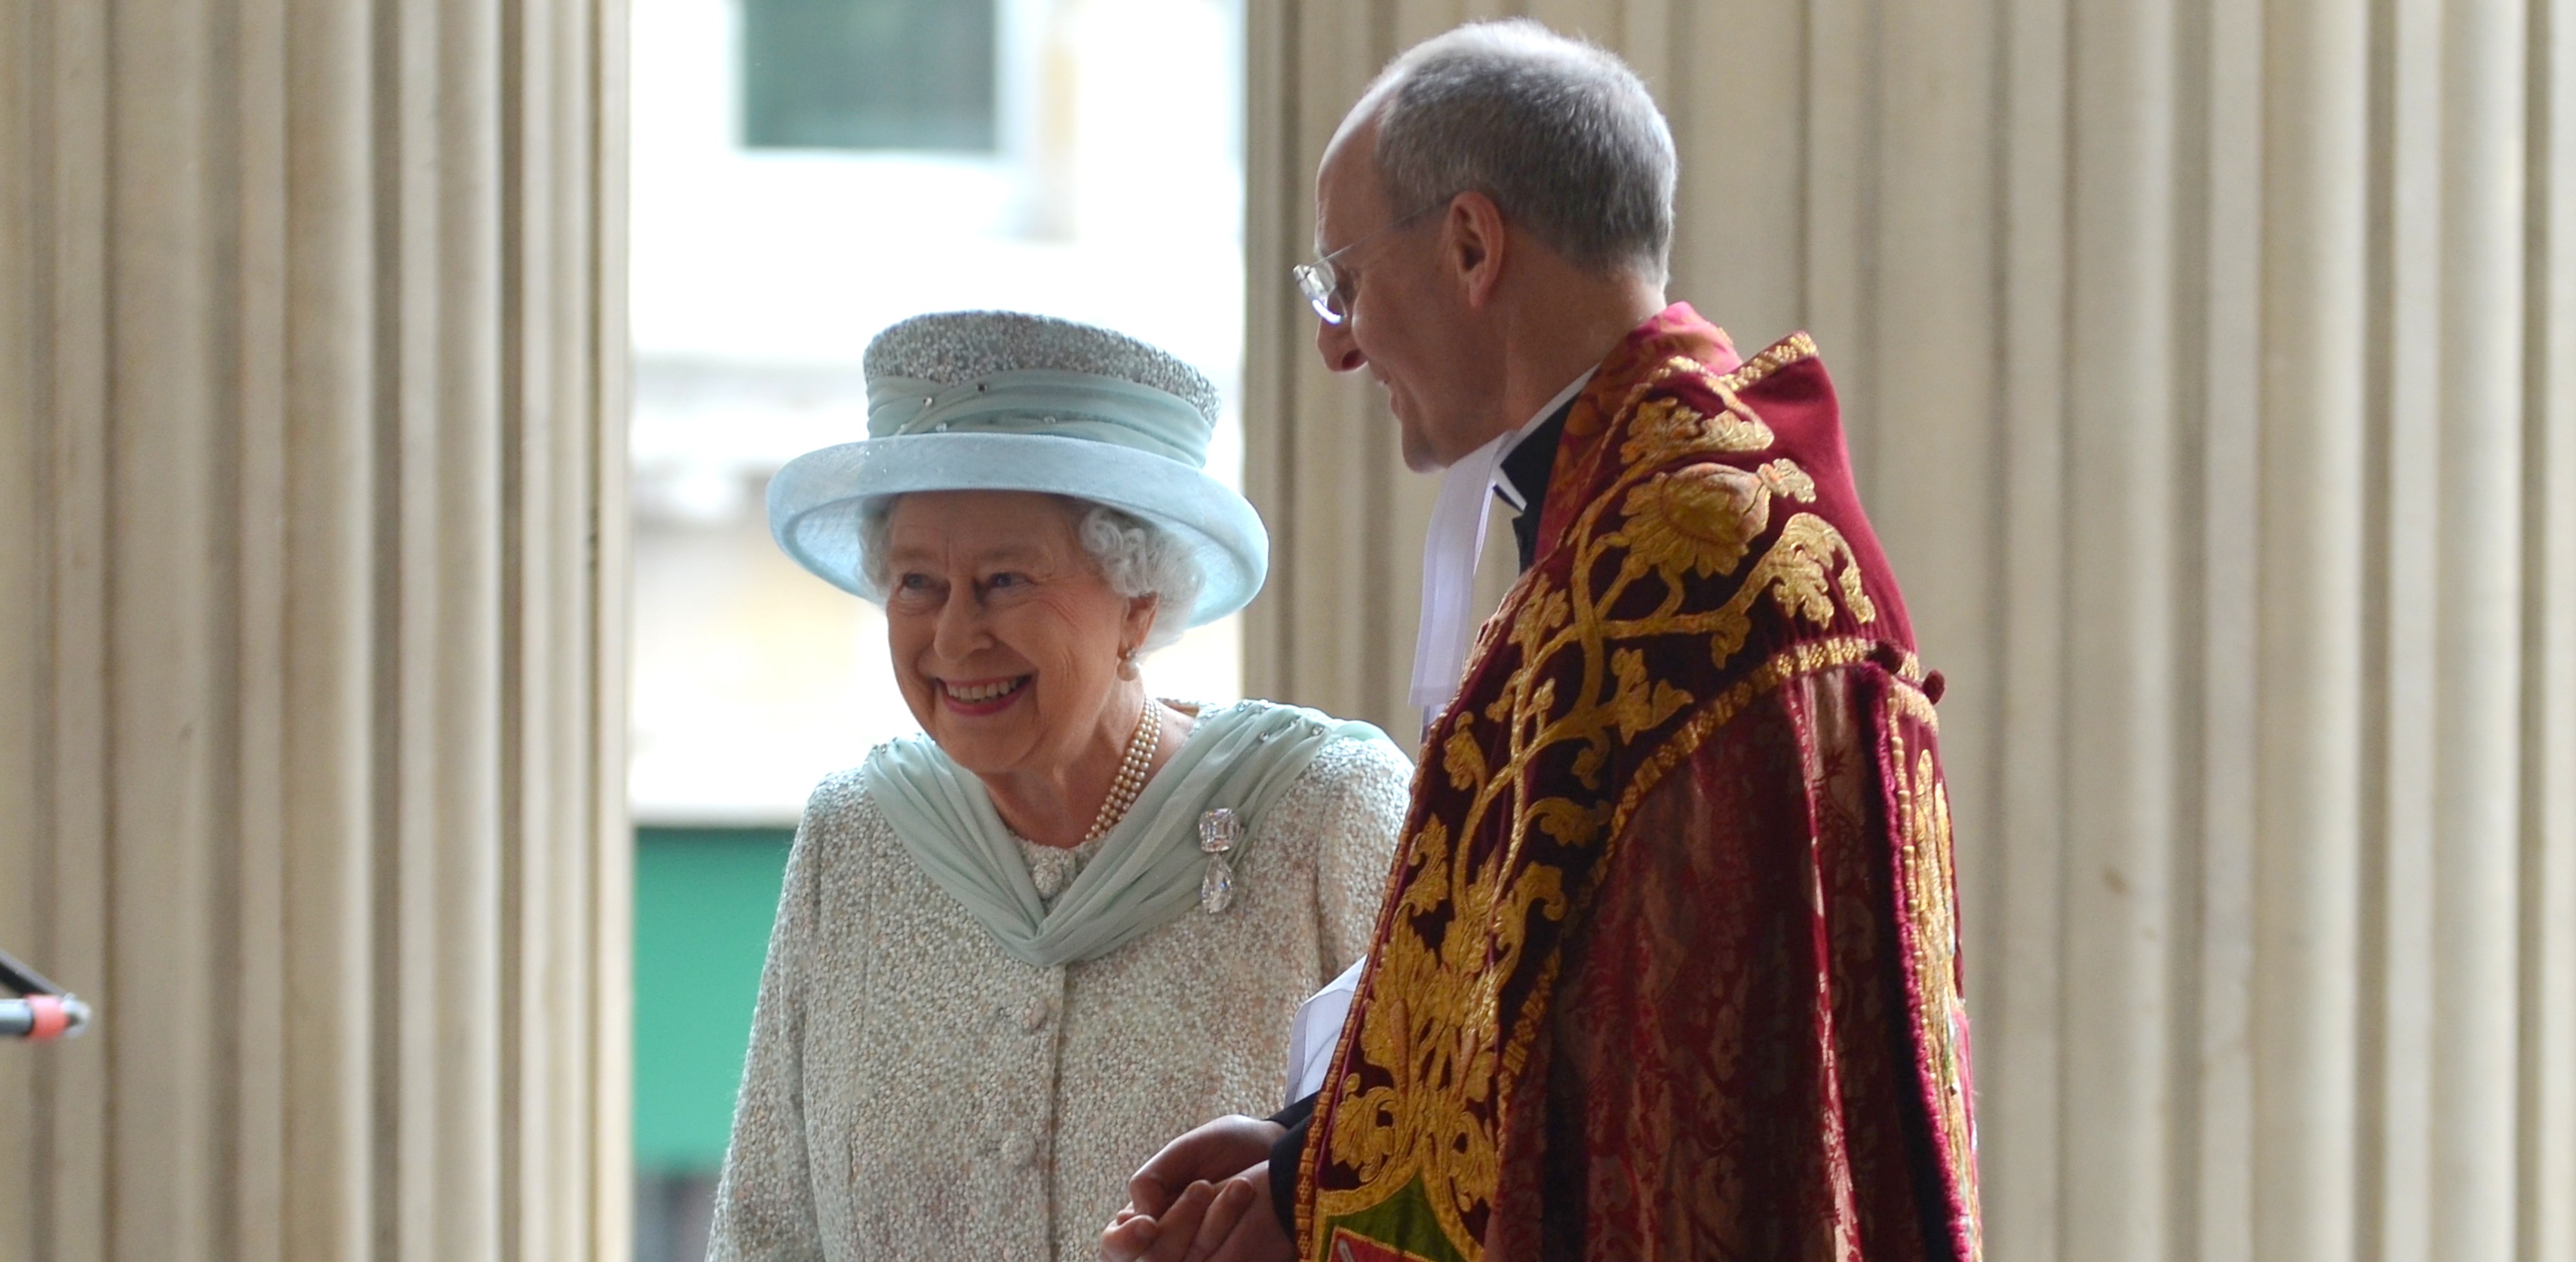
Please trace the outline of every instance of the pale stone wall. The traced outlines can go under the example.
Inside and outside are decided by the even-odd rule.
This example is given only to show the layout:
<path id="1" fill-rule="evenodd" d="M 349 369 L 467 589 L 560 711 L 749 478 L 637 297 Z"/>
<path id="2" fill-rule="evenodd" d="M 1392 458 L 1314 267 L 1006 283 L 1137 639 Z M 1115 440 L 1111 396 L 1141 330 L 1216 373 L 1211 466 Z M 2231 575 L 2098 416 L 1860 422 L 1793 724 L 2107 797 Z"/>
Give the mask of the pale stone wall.
<path id="1" fill-rule="evenodd" d="M 0 1259 L 613 1259 L 626 1253 L 626 831 L 623 801 L 623 64 L 618 0 L 0 0 L 0 942 L 99 1004 L 94 1036 L 51 1048 L 0 1047 Z"/>
<path id="2" fill-rule="evenodd" d="M 1463 19 L 1521 10 L 1629 55 L 1671 114 L 1685 165 L 1673 290 L 1754 348 L 1801 326 L 1814 332 L 1841 388 L 1865 499 L 1906 592 L 1927 664 L 1948 674 L 1943 737 L 1958 816 L 1991 1256 L 2000 1262 L 2576 1260 L 2576 5 L 2379 0 L 1536 0 L 1524 6 L 1407 0 L 1252 0 L 1247 483 L 1277 537 L 1272 583 L 1248 621 L 1248 690 L 1403 726 L 1419 540 L 1432 482 L 1403 473 L 1374 386 L 1324 374 L 1286 269 L 1309 255 L 1315 160 L 1356 91 L 1394 51 Z"/>

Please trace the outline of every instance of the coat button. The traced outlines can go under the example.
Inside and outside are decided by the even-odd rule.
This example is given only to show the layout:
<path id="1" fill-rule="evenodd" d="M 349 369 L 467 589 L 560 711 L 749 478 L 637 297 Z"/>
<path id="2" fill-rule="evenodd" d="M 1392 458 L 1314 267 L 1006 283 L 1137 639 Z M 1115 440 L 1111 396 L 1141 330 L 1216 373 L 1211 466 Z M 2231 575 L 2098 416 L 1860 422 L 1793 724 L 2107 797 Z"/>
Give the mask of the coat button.
<path id="1" fill-rule="evenodd" d="M 1011 1167 L 1026 1167 L 1034 1161 L 1036 1145 L 1027 1134 L 1014 1134 L 1004 1139 L 1000 1154 L 1005 1164 Z"/>
<path id="2" fill-rule="evenodd" d="M 1035 1033 L 1046 1025 L 1052 1014 L 1052 1005 L 1042 998 L 1029 1000 L 1022 1014 L 1022 1023 L 1026 1032 Z"/>

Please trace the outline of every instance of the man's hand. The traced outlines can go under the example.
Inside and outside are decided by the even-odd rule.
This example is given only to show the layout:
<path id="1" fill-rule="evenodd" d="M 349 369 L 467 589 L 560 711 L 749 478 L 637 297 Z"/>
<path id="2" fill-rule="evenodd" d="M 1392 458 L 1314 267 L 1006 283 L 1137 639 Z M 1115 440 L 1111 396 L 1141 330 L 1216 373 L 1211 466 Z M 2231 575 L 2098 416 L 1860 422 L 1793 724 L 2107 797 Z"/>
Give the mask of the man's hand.
<path id="1" fill-rule="evenodd" d="M 1131 1205 L 1103 1236 L 1102 1256 L 1108 1262 L 1294 1262 L 1294 1249 L 1282 1230 L 1271 1199 L 1268 1165 L 1265 1161 L 1219 1183 L 1200 1181 L 1188 1185 L 1159 1219 L 1138 1214 Z"/>
<path id="2" fill-rule="evenodd" d="M 1168 1143 L 1130 1178 L 1130 1205 L 1140 1214 L 1155 1218 L 1166 1214 L 1192 1183 L 1224 1180 L 1268 1159 L 1272 1146 L 1287 1132 L 1280 1125 L 1263 1119 L 1234 1114 L 1202 1125 Z"/>
<path id="3" fill-rule="evenodd" d="M 1279 1245 L 1279 1257 L 1288 1253 L 1269 1203 L 1266 1158 L 1286 1129 L 1266 1120 L 1237 1115 L 1209 1122 L 1170 1142 L 1138 1171 L 1129 1184 L 1130 1202 L 1102 1233 L 1102 1255 L 1106 1262 L 1133 1262 L 1150 1257 L 1151 1261 L 1210 1258 L 1245 1219 L 1247 1207 L 1258 1203 L 1260 1226 Z M 1268 1255 L 1226 1253 L 1226 1262 Z M 1208 1235 L 1207 1248 L 1193 1251 L 1201 1234 Z"/>

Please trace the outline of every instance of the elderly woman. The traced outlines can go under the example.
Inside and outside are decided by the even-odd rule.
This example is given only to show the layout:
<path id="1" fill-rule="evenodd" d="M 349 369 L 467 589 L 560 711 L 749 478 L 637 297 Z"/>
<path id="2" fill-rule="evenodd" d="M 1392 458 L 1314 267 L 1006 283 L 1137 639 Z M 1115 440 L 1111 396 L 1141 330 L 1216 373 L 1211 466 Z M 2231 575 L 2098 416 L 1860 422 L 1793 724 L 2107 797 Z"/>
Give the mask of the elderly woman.
<path id="1" fill-rule="evenodd" d="M 893 670 L 924 735 L 891 742 L 814 791 L 796 838 L 761 989 L 713 1233 L 714 1259 L 1088 1258 L 1135 1168 L 1165 1140 L 1211 1116 L 1275 1108 L 1291 1019 L 1302 999 L 1364 952 L 1407 798 L 1410 764 L 1376 729 L 1258 700 L 1212 709 L 1147 696 L 1137 657 L 1248 602 L 1263 580 L 1267 541 L 1249 504 L 1201 472 L 1218 400 L 1204 377 L 1157 348 L 1102 329 L 1020 314 L 924 315 L 886 330 L 868 349 L 869 439 L 801 456 L 775 478 L 768 499 L 775 538 L 806 569 L 885 608 Z"/>

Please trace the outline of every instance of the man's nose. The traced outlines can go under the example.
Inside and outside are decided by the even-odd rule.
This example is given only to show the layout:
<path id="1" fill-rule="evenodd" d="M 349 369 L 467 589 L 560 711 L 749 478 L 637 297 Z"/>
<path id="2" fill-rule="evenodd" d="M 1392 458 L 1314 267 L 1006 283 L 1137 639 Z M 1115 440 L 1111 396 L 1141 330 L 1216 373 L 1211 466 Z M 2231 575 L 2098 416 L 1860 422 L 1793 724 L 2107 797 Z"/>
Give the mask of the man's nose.
<path id="1" fill-rule="evenodd" d="M 1318 351 L 1330 372 L 1351 372 L 1367 364 L 1367 359 L 1350 333 L 1347 318 L 1339 324 L 1319 320 L 1316 342 Z"/>

